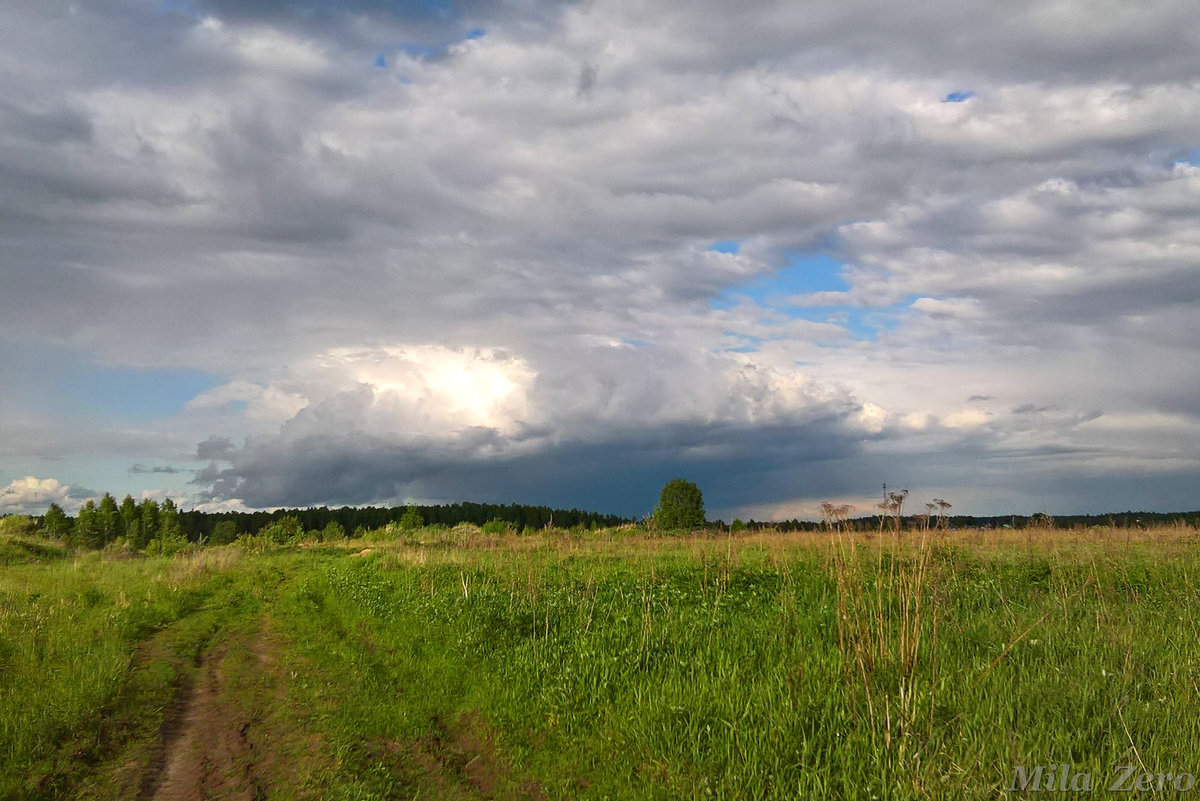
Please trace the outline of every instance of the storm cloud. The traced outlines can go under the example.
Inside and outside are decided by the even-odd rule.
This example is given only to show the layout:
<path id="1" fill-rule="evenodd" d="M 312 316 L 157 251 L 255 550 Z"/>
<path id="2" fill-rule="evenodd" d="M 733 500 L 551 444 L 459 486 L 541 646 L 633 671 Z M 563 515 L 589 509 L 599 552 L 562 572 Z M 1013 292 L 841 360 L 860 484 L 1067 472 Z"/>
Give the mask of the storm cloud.
<path id="1" fill-rule="evenodd" d="M 563 504 L 641 515 L 666 478 L 693 476 L 721 514 L 808 514 L 817 499 L 871 497 L 882 482 L 954 500 L 958 511 L 1093 511 L 1112 507 L 1195 508 L 1200 471 L 1196 311 L 1200 305 L 1200 83 L 1200 45 L 1191 5 L 930 3 L 917 8 L 853 3 L 762 3 L 733 15 L 724 4 L 295 2 L 67 3 L 19 1 L 0 11 L 0 342 L 0 367 L 20 380 L 0 403 L 0 480 L 37 474 L 117 491 L 171 490 L 195 503 L 273 506 L 475 499 Z M 141 406 L 115 392 L 106 404 L 64 377 L 79 373 L 158 376 L 162 403 Z M 192 477 L 169 487 L 144 483 L 176 475 Z"/>

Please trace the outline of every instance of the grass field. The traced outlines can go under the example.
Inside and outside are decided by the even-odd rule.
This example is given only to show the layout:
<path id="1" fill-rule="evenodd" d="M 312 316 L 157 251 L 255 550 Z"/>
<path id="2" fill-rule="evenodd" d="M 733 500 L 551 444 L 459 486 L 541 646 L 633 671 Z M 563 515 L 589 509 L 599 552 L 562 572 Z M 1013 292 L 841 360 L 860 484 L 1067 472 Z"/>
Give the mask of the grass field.
<path id="1" fill-rule="evenodd" d="M 7 566 L 0 567 L 0 798 L 840 799 L 993 798 L 1003 796 L 1018 767 L 1069 765 L 1071 775 L 1090 774 L 1100 794 L 1125 764 L 1161 783 L 1160 797 L 1174 797 L 1179 773 L 1200 774 L 1200 536 L 1195 529 L 974 531 L 895 535 L 775 534 L 650 537 L 636 530 L 491 536 L 467 527 L 447 531 L 419 530 L 402 539 L 357 540 L 278 549 L 235 545 L 155 558 L 70 553 L 56 544 L 29 540 L 0 543 Z"/>

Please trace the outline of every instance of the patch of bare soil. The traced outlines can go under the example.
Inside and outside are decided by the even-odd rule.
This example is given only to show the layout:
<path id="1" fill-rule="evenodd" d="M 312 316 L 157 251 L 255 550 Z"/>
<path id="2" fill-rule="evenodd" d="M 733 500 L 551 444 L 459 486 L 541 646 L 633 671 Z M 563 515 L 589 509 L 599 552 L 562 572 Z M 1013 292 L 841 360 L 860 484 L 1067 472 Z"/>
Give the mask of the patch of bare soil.
<path id="1" fill-rule="evenodd" d="M 226 648 L 218 647 L 202 660 L 197 679 L 187 693 L 182 715 L 168 722 L 166 733 L 169 739 L 164 744 L 164 763 L 160 774 L 150 780 L 147 795 L 156 801 L 199 801 L 218 798 L 251 801 L 265 794 L 254 778 L 252 749 L 245 735 L 250 723 L 231 716 L 220 700 L 225 679 L 222 667 Z"/>
<path id="2" fill-rule="evenodd" d="M 176 707 L 163 726 L 159 752 L 141 782 L 141 797 L 155 801 L 205 801 L 212 799 L 251 801 L 267 797 L 274 786 L 289 773 L 282 750 L 295 733 L 278 731 L 266 708 L 286 697 L 286 691 L 275 667 L 277 645 L 265 629 L 256 636 L 237 634 L 203 654 L 193 680 L 181 687 Z M 252 686 L 245 685 L 247 672 L 262 681 Z M 233 691 L 234 677 L 241 688 Z"/>

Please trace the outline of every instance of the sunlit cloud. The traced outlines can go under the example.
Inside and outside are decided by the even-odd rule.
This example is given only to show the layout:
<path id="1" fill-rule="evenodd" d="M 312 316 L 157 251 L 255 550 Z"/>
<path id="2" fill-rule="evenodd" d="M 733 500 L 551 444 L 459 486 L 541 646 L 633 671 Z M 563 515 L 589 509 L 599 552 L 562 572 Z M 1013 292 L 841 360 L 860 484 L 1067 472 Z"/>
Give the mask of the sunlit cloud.
<path id="1" fill-rule="evenodd" d="M 125 493 L 156 492 L 173 469 L 191 503 L 266 506 L 440 498 L 563 503 L 641 514 L 665 478 L 695 475 L 722 514 L 794 516 L 828 498 L 868 498 L 881 483 L 935 488 L 963 511 L 994 512 L 1057 501 L 1063 509 L 1195 505 L 1185 488 L 1200 475 L 1195 324 L 1200 285 L 1197 53 L 1190 5 L 1171 2 L 1098 14 L 1086 3 L 1064 3 L 1035 16 L 986 3 L 881 8 L 854 3 L 765 3 L 733 17 L 715 1 L 652 8 L 612 3 L 347 4 L 315 17 L 296 4 L 202 0 L 150 10 L 136 5 L 11 3 L 0 14 L 0 53 L 11 79 L 0 87 L 0 366 L 10 378 L 0 402 L 0 471 L 17 509 L 35 501 L 29 474 Z"/>

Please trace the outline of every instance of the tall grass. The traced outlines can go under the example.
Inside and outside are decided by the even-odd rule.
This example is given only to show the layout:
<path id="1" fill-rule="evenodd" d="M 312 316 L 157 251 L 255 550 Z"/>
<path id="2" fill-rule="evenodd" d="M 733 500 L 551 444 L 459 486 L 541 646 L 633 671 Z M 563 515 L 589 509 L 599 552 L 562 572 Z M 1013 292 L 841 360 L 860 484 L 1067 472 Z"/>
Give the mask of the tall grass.
<path id="1" fill-rule="evenodd" d="M 0 575 L 0 641 L 9 649 L 0 683 L 0 797 L 26 787 L 24 770 L 52 771 L 38 753 L 70 754 L 69 739 L 89 730 L 138 673 L 130 668 L 140 644 L 173 631 L 181 649 L 198 649 L 251 606 L 270 617 L 286 682 L 270 695 L 326 753 L 305 776 L 309 786 L 327 797 L 730 799 L 861 798 L 995 798 L 1002 794 L 1016 765 L 1068 764 L 1102 778 L 1123 763 L 1172 772 L 1200 770 L 1200 561 L 1193 530 L 984 532 L 929 532 L 925 535 L 817 533 L 657 538 L 636 530 L 491 536 L 466 529 L 409 531 L 371 541 L 129 562 L 101 560 L 15 566 Z M 58 766 L 62 788 L 80 777 Z M 103 765 L 80 768 L 102 784 Z"/>
<path id="2" fill-rule="evenodd" d="M 347 743 L 346 764 L 364 798 L 416 792 L 430 781 L 422 760 L 379 756 L 401 752 L 431 728 L 450 727 L 465 714 L 488 728 L 511 768 L 510 781 L 537 780 L 550 797 L 691 798 L 878 798 L 995 797 L 1018 764 L 1074 763 L 1102 774 L 1132 758 L 1167 769 L 1200 764 L 1199 703 L 1190 671 L 1200 653 L 1200 640 L 1191 619 L 1200 599 L 1192 583 L 1197 558 L 1175 540 L 1125 542 L 1090 534 L 1046 533 L 1032 550 L 1022 537 L 930 532 L 928 540 L 810 535 L 670 540 L 608 535 L 562 541 L 500 538 L 477 550 L 439 543 L 384 546 L 365 558 L 321 561 L 287 602 L 284 623 L 304 647 L 326 704 L 329 739 Z M 469 776 L 442 779 L 468 793 Z"/>
<path id="3" fill-rule="evenodd" d="M 942 605 L 929 596 L 928 586 L 933 554 L 929 530 L 917 532 L 913 543 L 896 528 L 879 534 L 874 549 L 839 530 L 834 561 L 837 580 L 838 642 L 843 658 L 843 678 L 854 709 L 866 707 L 865 725 L 874 748 L 891 757 L 897 766 L 912 760 L 917 766 L 932 737 L 936 704 L 938 636 Z"/>

